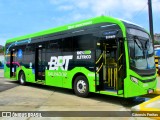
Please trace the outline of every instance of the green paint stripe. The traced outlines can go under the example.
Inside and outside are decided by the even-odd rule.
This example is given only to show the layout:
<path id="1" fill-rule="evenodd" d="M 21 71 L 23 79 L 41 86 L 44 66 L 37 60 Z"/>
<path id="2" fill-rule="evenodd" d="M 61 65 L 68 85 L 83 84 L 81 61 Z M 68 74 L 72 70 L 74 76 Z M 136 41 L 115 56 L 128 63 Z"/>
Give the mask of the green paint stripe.
<path id="1" fill-rule="evenodd" d="M 91 54 L 91 51 L 90 50 L 86 50 L 85 52 L 84 50 L 84 54 Z"/>
<path id="2" fill-rule="evenodd" d="M 63 31 L 70 29 L 76 28 L 89 25 L 94 24 L 105 22 L 115 23 L 115 24 L 119 25 L 122 30 L 125 31 L 125 27 L 122 21 L 118 19 L 110 17 L 104 16 L 101 16 L 94 18 L 86 20 L 85 20 L 71 24 L 66 25 L 55 28 L 50 29 L 35 33 L 26 35 L 24 36 L 19 37 L 7 40 L 6 44 L 7 43 L 13 42 L 17 41 L 31 38 L 44 35 L 58 32 Z M 124 31 L 123 33 L 124 37 L 126 36 Z"/>

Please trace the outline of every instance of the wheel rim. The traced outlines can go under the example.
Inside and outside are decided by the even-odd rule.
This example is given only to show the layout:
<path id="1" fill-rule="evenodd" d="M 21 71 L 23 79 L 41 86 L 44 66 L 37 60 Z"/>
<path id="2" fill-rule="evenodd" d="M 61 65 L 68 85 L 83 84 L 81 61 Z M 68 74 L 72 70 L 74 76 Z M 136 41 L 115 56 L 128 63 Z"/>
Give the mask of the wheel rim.
<path id="1" fill-rule="evenodd" d="M 83 93 L 87 92 L 86 91 L 86 87 L 87 89 L 86 84 L 84 80 L 79 80 L 77 83 L 77 88 L 78 92 Z"/>
<path id="2" fill-rule="evenodd" d="M 25 83 L 24 82 L 24 78 L 23 74 L 21 74 L 20 79 L 21 84 Z"/>

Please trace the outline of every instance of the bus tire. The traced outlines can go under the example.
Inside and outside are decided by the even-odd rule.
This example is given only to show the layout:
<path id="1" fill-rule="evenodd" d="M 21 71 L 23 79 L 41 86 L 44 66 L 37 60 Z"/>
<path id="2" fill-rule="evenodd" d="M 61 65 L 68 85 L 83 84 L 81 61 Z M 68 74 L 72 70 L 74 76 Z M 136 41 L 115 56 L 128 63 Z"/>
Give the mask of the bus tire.
<path id="1" fill-rule="evenodd" d="M 24 72 L 22 72 L 24 71 L 20 72 L 19 77 L 19 83 L 22 85 L 26 85 L 26 78 Z"/>
<path id="2" fill-rule="evenodd" d="M 89 86 L 88 81 L 85 76 L 80 76 L 76 77 L 76 78 L 74 82 L 74 91 L 77 96 L 83 97 L 87 97 L 89 93 Z"/>

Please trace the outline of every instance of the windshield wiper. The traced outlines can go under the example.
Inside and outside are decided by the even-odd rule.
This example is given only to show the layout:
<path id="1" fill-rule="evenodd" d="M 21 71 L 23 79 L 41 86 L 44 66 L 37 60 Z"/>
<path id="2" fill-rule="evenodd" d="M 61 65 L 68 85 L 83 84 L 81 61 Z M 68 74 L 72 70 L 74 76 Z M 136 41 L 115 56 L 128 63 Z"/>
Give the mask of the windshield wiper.
<path id="1" fill-rule="evenodd" d="M 136 36 L 134 36 L 134 40 L 136 44 L 140 49 L 141 50 L 143 55 L 145 58 L 146 59 L 148 55 L 148 49 L 145 47 L 147 47 L 147 43 L 148 43 L 146 40 L 145 45 L 144 47 L 144 43 L 140 41 L 138 37 Z"/>
<path id="2" fill-rule="evenodd" d="M 147 49 L 147 51 L 150 47 L 149 40 L 150 39 L 146 40 L 145 45 L 145 49 Z"/>
<path id="3" fill-rule="evenodd" d="M 142 45 L 142 44 L 139 40 L 140 39 L 136 36 L 134 36 L 134 39 L 133 39 L 137 45 L 142 51 L 144 49 L 141 47 Z M 137 39 L 139 41 L 141 45 L 141 46 L 139 45 L 137 41 Z"/>

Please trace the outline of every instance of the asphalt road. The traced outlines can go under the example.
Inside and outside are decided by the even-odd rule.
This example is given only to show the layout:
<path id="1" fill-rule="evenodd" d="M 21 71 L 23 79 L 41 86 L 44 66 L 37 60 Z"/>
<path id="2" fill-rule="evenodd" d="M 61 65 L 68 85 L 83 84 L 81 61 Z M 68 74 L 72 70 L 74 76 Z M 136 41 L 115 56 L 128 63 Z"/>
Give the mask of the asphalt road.
<path id="1" fill-rule="evenodd" d="M 10 87 L 0 92 L 0 111 L 130 111 L 130 107 L 134 106 L 132 105 L 125 107 L 121 104 L 121 103 L 119 98 L 111 96 L 93 94 L 91 97 L 87 98 L 83 98 L 75 96 L 73 92 L 71 90 L 53 87 L 39 85 L 33 84 L 29 84 L 26 86 L 22 86 L 17 84 L 17 82 L 10 81 L 6 80 L 8 79 L 0 78 L 1 84 L 0 82 L 0 87 L 6 85 L 10 85 Z M 101 117 L 91 117 L 90 119 L 88 118 L 84 118 L 88 120 L 93 119 L 97 119 L 96 120 Z M 25 119 L 27 120 L 31 120 L 35 118 L 33 118 Z M 70 120 L 73 120 L 70 118 L 66 118 Z M 101 119 L 105 119 L 107 118 L 103 118 Z M 65 118 L 60 118 L 63 119 Z"/>
<path id="2" fill-rule="evenodd" d="M 2 74 L 4 74 L 3 69 L 0 69 L 0 92 L 10 89 L 11 89 L 19 85 L 18 82 L 12 81 L 8 79 L 8 80 L 3 78 L 4 75 Z"/>
<path id="3" fill-rule="evenodd" d="M 88 98 L 83 98 L 75 96 L 72 90 L 47 86 L 33 84 L 29 84 L 26 86 L 22 86 L 17 83 L 17 82 L 13 81 L 3 78 L 3 72 L 2 74 L 0 70 L 0 111 L 125 111 L 129 112 L 131 108 L 132 107 L 144 101 L 142 100 L 144 99 L 139 99 L 139 101 L 134 101 L 130 102 L 130 104 L 124 106 L 122 103 L 124 99 L 112 96 L 93 94 Z M 86 117 L 84 118 L 80 117 L 76 117 L 77 120 L 83 120 L 81 119 L 89 120 L 93 119 L 94 120 L 100 119 L 104 120 L 113 119 L 120 119 L 124 120 L 124 119 L 128 120 L 129 119 L 134 120 L 134 119 L 138 120 L 142 120 L 142 118 L 121 117 L 122 118 L 114 117 Z M 51 118 L 52 117 L 48 118 L 47 119 L 59 119 L 64 120 L 64 119 L 71 120 L 75 120 L 75 118 L 71 117 L 57 117 Z M 32 120 L 36 119 L 37 120 L 37 118 L 29 117 L 30 118 L 25 118 L 25 120 Z M 8 118 L 0 118 L 1 119 L 8 120 Z M 143 120 L 147 120 L 150 118 L 143 118 Z M 17 120 L 17 118 L 10 118 L 11 120 L 13 119 Z M 45 119 L 47 118 L 40 118 Z"/>
<path id="4" fill-rule="evenodd" d="M 0 77 L 4 77 L 4 70 L 2 69 L 0 69 Z"/>

